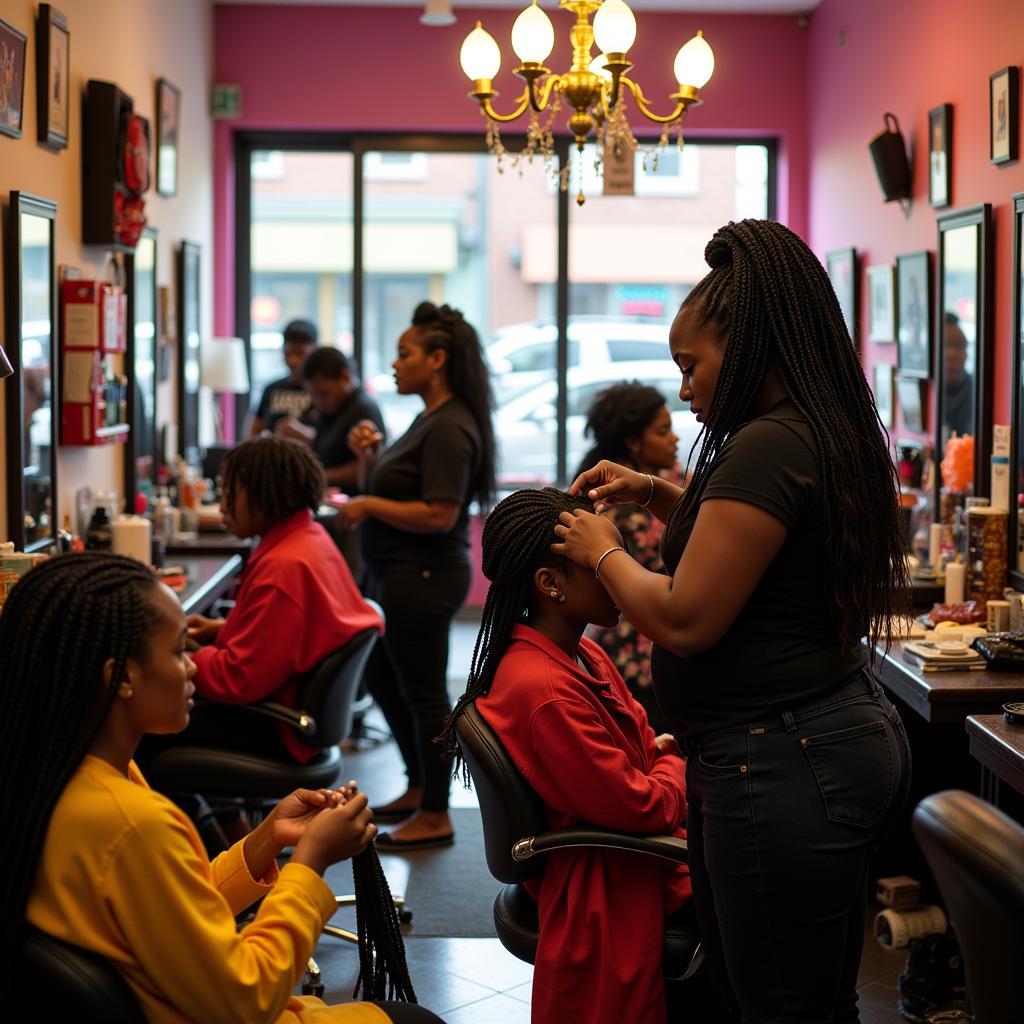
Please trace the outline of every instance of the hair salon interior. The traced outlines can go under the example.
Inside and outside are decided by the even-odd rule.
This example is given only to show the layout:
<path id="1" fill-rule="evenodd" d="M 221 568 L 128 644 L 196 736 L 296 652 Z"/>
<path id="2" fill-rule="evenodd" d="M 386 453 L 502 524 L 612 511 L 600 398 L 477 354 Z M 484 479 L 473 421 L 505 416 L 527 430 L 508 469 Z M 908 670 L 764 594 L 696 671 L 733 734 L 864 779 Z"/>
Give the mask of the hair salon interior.
<path id="1" fill-rule="evenodd" d="M 3 971 L 3 1004 L 109 1021 L 446 1021 L 450 1024 L 1020 1021 L 1024 936 L 1024 288 L 1024 166 L 1020 160 L 1024 4 L 933 0 L 237 0 L 0 0 L 0 434 L 0 631 L 4 796 L 4 933 L 20 950 Z M 663 640 L 657 612 L 702 566 L 670 538 L 689 485 L 730 508 L 760 504 L 749 529 L 775 542 L 775 575 L 806 580 L 852 537 L 834 592 L 846 593 L 870 536 L 894 538 L 882 573 L 894 599 L 858 601 L 852 666 L 827 715 L 870 706 L 875 718 L 829 717 L 802 697 L 760 701 L 757 647 L 793 661 L 802 630 L 764 599 L 738 612 L 729 661 Z M 700 363 L 722 367 L 717 386 L 743 373 L 707 332 L 800 332 L 806 320 L 836 326 L 847 350 L 790 362 L 768 415 L 787 438 L 744 463 L 733 443 L 755 429 L 713 407 Z M 746 505 L 795 438 L 799 415 L 824 489 L 849 486 L 813 550 L 810 512 L 792 513 L 803 470 Z M 748 670 L 721 703 L 751 701 L 758 714 L 663 699 L 657 672 Z M 803 783 L 777 805 L 766 795 L 760 740 L 796 732 Z M 753 861 L 716 849 L 728 787 L 758 813 Z M 604 509 L 566 491 L 581 472 L 625 499 Z M 800 397 L 821 375 L 841 381 L 817 423 Z M 742 754 L 716 745 L 715 723 L 745 723 Z M 845 884 L 842 938 L 824 937 L 832 899 Z M 727 567 L 694 604 L 727 602 Z M 883 455 L 882 490 L 864 484 L 872 445 Z M 868 411 L 836 435 L 831 407 Z M 792 944 L 773 929 L 807 919 Z"/>

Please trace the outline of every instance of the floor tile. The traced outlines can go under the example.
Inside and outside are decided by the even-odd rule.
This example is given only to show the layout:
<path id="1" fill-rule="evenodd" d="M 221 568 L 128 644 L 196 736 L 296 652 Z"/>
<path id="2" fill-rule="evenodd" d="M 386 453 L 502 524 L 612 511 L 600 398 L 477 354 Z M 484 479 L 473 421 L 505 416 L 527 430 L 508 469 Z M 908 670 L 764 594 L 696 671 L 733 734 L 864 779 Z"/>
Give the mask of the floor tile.
<path id="1" fill-rule="evenodd" d="M 519 999 L 529 1004 L 532 999 L 532 979 L 531 981 L 508 990 L 504 994 L 513 998 Z"/>
<path id="2" fill-rule="evenodd" d="M 530 1006 L 521 1001 L 502 994 L 498 994 L 479 1002 L 470 1004 L 445 1015 L 446 1024 L 530 1024 Z"/>

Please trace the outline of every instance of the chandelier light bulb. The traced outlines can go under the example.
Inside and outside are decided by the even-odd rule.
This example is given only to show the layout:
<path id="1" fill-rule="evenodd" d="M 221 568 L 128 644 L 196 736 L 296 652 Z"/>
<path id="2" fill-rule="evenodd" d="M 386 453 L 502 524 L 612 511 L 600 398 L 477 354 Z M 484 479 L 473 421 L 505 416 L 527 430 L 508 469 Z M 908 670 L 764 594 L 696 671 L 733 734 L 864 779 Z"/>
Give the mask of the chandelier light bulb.
<path id="1" fill-rule="evenodd" d="M 554 29 L 550 18 L 537 4 L 537 0 L 532 0 L 531 5 L 523 10 L 518 16 L 513 25 L 511 39 L 512 47 L 522 63 L 532 63 L 543 64 L 554 47 Z"/>
<path id="2" fill-rule="evenodd" d="M 612 81 L 612 74 L 607 68 L 607 59 L 606 54 L 600 53 L 594 58 L 589 66 L 589 71 L 597 75 L 605 81 Z"/>
<path id="3" fill-rule="evenodd" d="M 595 15 L 593 25 L 594 38 L 602 53 L 625 54 L 636 39 L 636 21 L 632 11 L 625 0 L 605 0 Z"/>
<path id="4" fill-rule="evenodd" d="M 681 85 L 688 85 L 698 89 L 702 88 L 711 77 L 714 70 L 715 60 L 712 49 L 703 37 L 700 31 L 679 49 L 674 62 L 674 71 L 677 82 Z"/>
<path id="5" fill-rule="evenodd" d="M 460 62 L 467 77 L 474 81 L 483 80 L 491 80 L 496 76 L 500 66 L 500 50 L 494 38 L 482 28 L 482 24 L 478 21 L 475 28 L 469 33 L 463 42 L 460 52 Z"/>

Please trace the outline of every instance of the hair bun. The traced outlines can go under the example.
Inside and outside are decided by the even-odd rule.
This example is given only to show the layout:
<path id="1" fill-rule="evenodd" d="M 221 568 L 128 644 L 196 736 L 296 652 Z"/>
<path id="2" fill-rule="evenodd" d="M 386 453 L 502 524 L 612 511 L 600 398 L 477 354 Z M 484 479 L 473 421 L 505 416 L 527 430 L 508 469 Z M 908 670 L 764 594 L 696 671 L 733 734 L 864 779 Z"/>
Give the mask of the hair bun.
<path id="1" fill-rule="evenodd" d="M 728 240 L 720 230 L 712 238 L 707 245 L 705 251 L 705 260 L 713 270 L 732 263 L 733 255 L 731 246 Z"/>

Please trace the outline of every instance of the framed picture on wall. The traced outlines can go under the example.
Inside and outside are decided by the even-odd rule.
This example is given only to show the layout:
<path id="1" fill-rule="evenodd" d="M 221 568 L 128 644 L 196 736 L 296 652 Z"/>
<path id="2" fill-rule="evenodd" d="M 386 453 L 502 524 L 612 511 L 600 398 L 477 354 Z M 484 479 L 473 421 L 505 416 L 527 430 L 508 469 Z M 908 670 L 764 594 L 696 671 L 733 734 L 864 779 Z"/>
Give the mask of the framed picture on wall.
<path id="1" fill-rule="evenodd" d="M 876 363 L 873 369 L 875 402 L 881 422 L 888 430 L 894 426 L 893 393 L 894 374 L 892 365 L 887 363 Z"/>
<path id="2" fill-rule="evenodd" d="M 925 386 L 922 380 L 915 378 L 906 378 L 896 377 L 896 391 L 904 426 L 909 430 L 917 432 L 925 432 L 923 391 Z"/>
<path id="3" fill-rule="evenodd" d="M 178 150 L 181 96 L 180 90 L 166 79 L 160 78 L 157 84 L 157 160 L 156 191 L 163 196 L 173 196 L 177 194 Z"/>
<path id="4" fill-rule="evenodd" d="M 869 296 L 869 340 L 877 342 L 895 342 L 895 271 L 893 266 L 886 264 L 867 268 Z"/>
<path id="5" fill-rule="evenodd" d="M 25 68 L 27 36 L 0 18 L 0 134 L 19 139 L 22 134 Z"/>
<path id="6" fill-rule="evenodd" d="M 857 322 L 858 283 L 856 250 L 852 248 L 831 251 L 826 254 L 826 269 L 852 341 L 856 345 L 858 341 Z"/>
<path id="7" fill-rule="evenodd" d="M 944 104 L 929 111 L 929 202 L 932 207 L 944 207 L 951 203 L 951 185 L 950 180 L 952 140 L 952 104 Z"/>
<path id="8" fill-rule="evenodd" d="M 37 140 L 55 149 L 63 149 L 68 147 L 70 106 L 69 32 L 66 16 L 50 4 L 39 4 L 37 18 Z"/>
<path id="9" fill-rule="evenodd" d="M 990 124 L 990 163 L 1000 164 L 1018 159 L 1019 139 L 1019 95 L 1020 89 L 1019 70 L 1018 66 L 1007 66 L 989 76 Z"/>
<path id="10" fill-rule="evenodd" d="M 901 376 L 928 379 L 931 375 L 932 358 L 931 353 L 932 284 L 930 251 L 923 251 L 896 256 L 897 310 L 896 332 L 898 345 L 898 365 Z"/>

